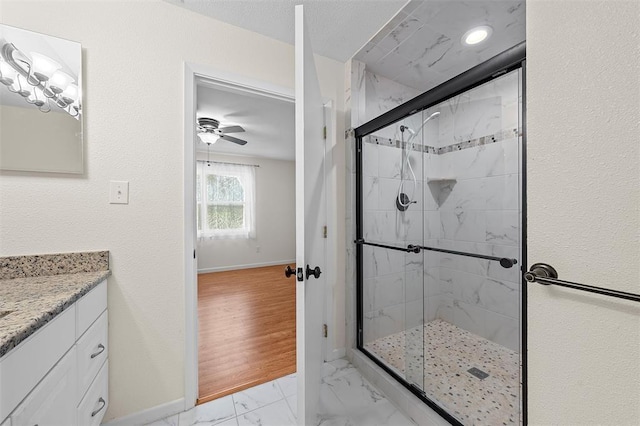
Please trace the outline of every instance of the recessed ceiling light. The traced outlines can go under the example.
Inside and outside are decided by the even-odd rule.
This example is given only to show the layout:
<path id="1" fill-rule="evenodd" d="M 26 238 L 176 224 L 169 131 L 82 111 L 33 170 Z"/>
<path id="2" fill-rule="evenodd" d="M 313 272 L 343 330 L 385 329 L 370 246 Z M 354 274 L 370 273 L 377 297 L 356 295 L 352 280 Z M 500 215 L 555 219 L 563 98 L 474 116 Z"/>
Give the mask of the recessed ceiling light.
<path id="1" fill-rule="evenodd" d="M 462 43 L 466 45 L 474 45 L 479 43 L 487 39 L 492 33 L 492 28 L 489 26 L 479 26 L 471 29 L 464 34 L 462 38 Z"/>

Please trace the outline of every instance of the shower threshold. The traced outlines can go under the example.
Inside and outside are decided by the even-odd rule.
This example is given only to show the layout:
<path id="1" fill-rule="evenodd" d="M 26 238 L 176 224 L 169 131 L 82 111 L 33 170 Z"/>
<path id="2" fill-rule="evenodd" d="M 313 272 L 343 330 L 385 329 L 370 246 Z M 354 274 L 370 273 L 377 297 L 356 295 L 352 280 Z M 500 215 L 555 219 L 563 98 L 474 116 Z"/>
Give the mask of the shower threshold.
<path id="1" fill-rule="evenodd" d="M 424 391 L 427 397 L 440 405 L 465 425 L 489 424 L 494 425 L 516 425 L 521 423 L 519 399 L 520 385 L 520 357 L 518 353 L 442 320 L 435 320 L 421 326 L 377 339 L 363 346 L 397 373 L 413 382 L 418 378 L 424 378 Z M 479 370 L 488 375 L 482 379 L 468 371 L 474 369 Z"/>

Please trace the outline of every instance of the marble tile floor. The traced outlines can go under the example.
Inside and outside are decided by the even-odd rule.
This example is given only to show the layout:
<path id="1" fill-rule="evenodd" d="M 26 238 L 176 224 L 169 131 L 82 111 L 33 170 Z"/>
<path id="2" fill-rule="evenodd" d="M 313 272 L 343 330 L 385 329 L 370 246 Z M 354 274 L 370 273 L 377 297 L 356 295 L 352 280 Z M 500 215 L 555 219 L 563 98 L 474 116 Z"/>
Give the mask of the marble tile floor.
<path id="1" fill-rule="evenodd" d="M 375 354 L 408 380 L 420 385 L 431 399 L 440 403 L 465 425 L 515 425 L 520 423 L 520 365 L 519 354 L 509 349 L 441 320 L 436 320 L 409 330 L 383 337 L 365 345 L 366 349 Z M 490 375 L 481 380 L 468 372 L 473 366 Z"/>
<path id="2" fill-rule="evenodd" d="M 148 426 L 189 426 L 193 425 L 212 426 L 243 426 L 247 425 L 272 426 L 296 426 L 297 388 L 296 374 L 292 374 L 257 386 L 195 407 L 188 411 L 165 418 L 149 424 Z M 398 410 L 345 359 L 339 359 L 324 364 L 320 400 L 320 411 L 317 426 L 412 426 L 416 424 Z"/>

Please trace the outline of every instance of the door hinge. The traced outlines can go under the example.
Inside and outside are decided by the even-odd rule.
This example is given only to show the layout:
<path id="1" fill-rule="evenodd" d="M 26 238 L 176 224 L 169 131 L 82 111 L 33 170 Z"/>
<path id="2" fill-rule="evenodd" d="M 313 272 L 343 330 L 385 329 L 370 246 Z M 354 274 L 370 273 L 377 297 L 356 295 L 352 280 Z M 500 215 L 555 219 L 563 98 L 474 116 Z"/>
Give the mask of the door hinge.
<path id="1" fill-rule="evenodd" d="M 327 128 L 325 125 L 323 128 L 323 139 L 327 139 Z"/>
<path id="2" fill-rule="evenodd" d="M 327 324 L 323 324 L 323 337 L 326 338 L 328 337 L 328 328 Z"/>
<path id="3" fill-rule="evenodd" d="M 193 254 L 193 258 L 196 259 L 196 251 L 194 248 Z"/>
<path id="4" fill-rule="evenodd" d="M 327 225 L 323 226 L 323 238 L 327 239 L 325 238 L 327 238 L 327 234 L 328 230 L 327 231 L 327 226 L 325 226 Z"/>

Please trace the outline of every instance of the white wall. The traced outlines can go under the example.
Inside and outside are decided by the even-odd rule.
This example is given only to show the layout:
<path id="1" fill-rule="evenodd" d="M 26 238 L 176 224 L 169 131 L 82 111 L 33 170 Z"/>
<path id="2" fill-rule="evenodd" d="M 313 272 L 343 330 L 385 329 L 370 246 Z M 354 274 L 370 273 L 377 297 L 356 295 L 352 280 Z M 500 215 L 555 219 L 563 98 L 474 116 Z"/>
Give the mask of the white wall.
<path id="1" fill-rule="evenodd" d="M 529 0 L 527 4 L 527 17 L 528 233 L 529 263 L 544 262 L 554 265 L 562 279 L 640 294 L 640 37 L 640 1 L 551 1 Z M 571 424 L 640 425 L 640 304 L 567 289 L 528 284 L 529 424 Z"/>
<path id="2" fill-rule="evenodd" d="M 72 179 L 49 175 L 2 173 L 0 180 L 0 255 L 11 255 L 110 249 L 112 276 L 109 280 L 110 348 L 110 405 L 105 421 L 184 397 L 184 301 L 183 134 L 184 60 L 290 88 L 294 86 L 294 50 L 292 46 L 211 19 L 158 0 L 130 1 L 101 1 L 31 2 L 2 0 L 0 6 L 2 23 L 81 42 L 84 56 L 86 169 L 84 177 Z M 318 56 L 316 60 L 323 95 L 334 100 L 340 108 L 344 105 L 343 64 Z M 109 180 L 130 181 L 130 203 L 126 205 L 108 205 Z M 342 136 L 345 124 L 339 119 L 335 134 Z"/>
<path id="3" fill-rule="evenodd" d="M 211 160 L 236 163 L 260 165 L 256 170 L 256 239 L 198 239 L 198 272 L 212 272 L 218 270 L 252 267 L 270 264 L 278 264 L 295 261 L 295 200 L 293 196 L 295 192 L 295 162 L 254 157 L 226 156 L 218 154 L 211 156 Z M 197 153 L 197 159 L 207 159 L 207 153 Z"/>

